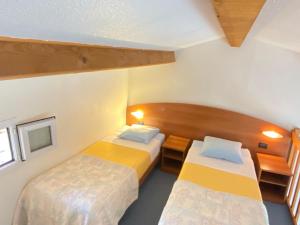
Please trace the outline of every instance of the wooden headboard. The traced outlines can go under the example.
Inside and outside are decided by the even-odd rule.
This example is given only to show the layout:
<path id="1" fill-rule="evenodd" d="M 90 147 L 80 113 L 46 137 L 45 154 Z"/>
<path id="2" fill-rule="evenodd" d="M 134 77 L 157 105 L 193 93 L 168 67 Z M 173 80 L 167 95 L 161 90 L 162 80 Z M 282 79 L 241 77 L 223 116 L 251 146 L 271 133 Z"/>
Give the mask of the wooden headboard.
<path id="1" fill-rule="evenodd" d="M 198 105 L 175 103 L 150 103 L 148 104 L 144 104 L 129 106 L 127 108 L 127 124 L 130 125 L 137 122 L 136 118 L 130 113 L 141 109 L 144 113 L 144 118 L 143 120 L 145 124 L 157 127 L 161 129 L 161 131 L 167 135 L 172 134 L 199 140 L 203 140 L 204 137 L 208 135 L 227 139 L 242 142 L 244 148 L 248 148 L 255 157 L 255 152 L 259 152 L 277 155 L 287 158 L 291 143 L 291 132 L 276 125 L 250 116 L 222 109 Z M 283 138 L 277 139 L 273 139 L 266 137 L 261 132 L 265 130 L 273 130 L 283 135 Z M 264 149 L 257 147 L 260 142 L 268 144 L 268 148 Z"/>

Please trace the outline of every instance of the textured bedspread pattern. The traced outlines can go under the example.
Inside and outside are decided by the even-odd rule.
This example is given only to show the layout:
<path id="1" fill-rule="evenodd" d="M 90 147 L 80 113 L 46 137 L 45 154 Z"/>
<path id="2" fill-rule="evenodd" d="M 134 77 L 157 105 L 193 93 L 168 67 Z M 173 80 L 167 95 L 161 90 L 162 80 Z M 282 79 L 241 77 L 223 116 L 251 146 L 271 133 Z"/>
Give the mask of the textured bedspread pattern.
<path id="1" fill-rule="evenodd" d="M 116 145 L 111 143 L 105 143 L 101 141 L 91 146 L 80 154 L 39 176 L 27 184 L 22 193 L 19 199 L 15 214 L 13 225 L 116 225 L 126 210 L 138 197 L 138 178 L 142 173 L 150 162 L 150 158 L 149 153 Z"/>
<path id="2" fill-rule="evenodd" d="M 159 223 L 159 225 L 248 225 L 268 225 L 268 220 L 267 213 L 262 201 L 260 191 L 256 180 L 251 178 L 196 164 L 190 163 L 184 163 L 184 165 L 178 179 L 175 183 L 172 191 Z"/>

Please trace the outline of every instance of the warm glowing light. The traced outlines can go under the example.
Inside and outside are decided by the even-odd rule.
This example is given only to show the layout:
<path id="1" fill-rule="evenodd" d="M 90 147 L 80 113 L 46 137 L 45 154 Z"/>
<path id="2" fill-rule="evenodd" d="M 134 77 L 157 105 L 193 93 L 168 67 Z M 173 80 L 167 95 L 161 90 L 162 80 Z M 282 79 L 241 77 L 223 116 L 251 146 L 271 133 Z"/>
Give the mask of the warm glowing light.
<path id="1" fill-rule="evenodd" d="M 138 111 L 132 112 L 131 111 L 131 115 L 133 115 L 136 119 L 141 120 L 143 119 L 144 115 L 143 111 L 139 110 Z"/>
<path id="2" fill-rule="evenodd" d="M 284 137 L 280 134 L 274 131 L 263 131 L 263 133 L 262 131 L 263 135 L 267 136 L 267 137 L 275 139 L 277 138 L 281 138 Z"/>

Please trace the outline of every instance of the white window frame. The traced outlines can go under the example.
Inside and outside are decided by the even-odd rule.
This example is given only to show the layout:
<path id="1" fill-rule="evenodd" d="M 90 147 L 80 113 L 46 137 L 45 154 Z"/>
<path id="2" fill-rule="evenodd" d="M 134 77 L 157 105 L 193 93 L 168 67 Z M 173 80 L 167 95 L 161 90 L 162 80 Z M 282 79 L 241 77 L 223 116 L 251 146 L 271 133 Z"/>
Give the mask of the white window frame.
<path id="1" fill-rule="evenodd" d="M 44 154 L 49 151 L 55 149 L 56 145 L 57 145 L 56 134 L 56 120 L 55 116 L 50 116 L 52 117 L 47 117 L 45 118 L 32 121 L 20 124 L 17 124 L 16 128 L 17 130 L 19 142 L 20 150 L 20 156 L 23 162 L 24 161 L 29 160 L 32 158 L 37 157 Z M 40 149 L 36 152 L 32 152 L 30 151 L 30 147 L 28 133 L 29 131 L 34 130 L 40 128 L 46 127 L 49 126 L 51 130 L 50 132 L 52 145 L 47 146 Z"/>
<path id="2" fill-rule="evenodd" d="M 1 173 L 7 169 L 16 166 L 20 161 L 20 157 L 19 153 L 18 140 L 17 136 L 15 119 L 6 119 L 8 120 L 4 120 L 0 121 L 0 129 L 7 129 L 10 141 L 11 149 L 13 159 L 14 160 L 0 167 L 0 173 Z"/>

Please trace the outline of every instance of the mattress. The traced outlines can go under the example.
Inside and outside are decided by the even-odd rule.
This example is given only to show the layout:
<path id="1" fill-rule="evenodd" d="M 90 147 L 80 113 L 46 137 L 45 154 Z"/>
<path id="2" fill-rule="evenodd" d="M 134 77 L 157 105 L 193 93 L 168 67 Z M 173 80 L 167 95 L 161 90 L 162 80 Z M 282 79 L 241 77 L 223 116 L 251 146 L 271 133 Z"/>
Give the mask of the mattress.
<path id="1" fill-rule="evenodd" d="M 173 187 L 170 195 L 159 222 L 159 225 L 199 225 L 204 224 L 213 225 L 217 224 L 222 225 L 269 225 L 267 212 L 263 203 L 256 178 L 254 166 L 249 150 L 243 148 L 242 156 L 244 164 L 237 164 L 223 160 L 205 157 L 200 154 L 203 142 L 199 141 L 194 141 L 189 151 L 179 176 Z"/>
<path id="2" fill-rule="evenodd" d="M 157 134 L 148 144 L 141 143 L 123 139 L 119 138 L 118 135 L 123 131 L 128 128 L 128 126 L 124 126 L 123 128 L 115 132 L 114 134 L 103 138 L 102 140 L 108 142 L 124 146 L 132 148 L 137 149 L 148 152 L 150 154 L 151 162 L 153 162 L 158 155 L 159 155 L 161 146 L 165 138 L 165 135 L 161 133 Z"/>

